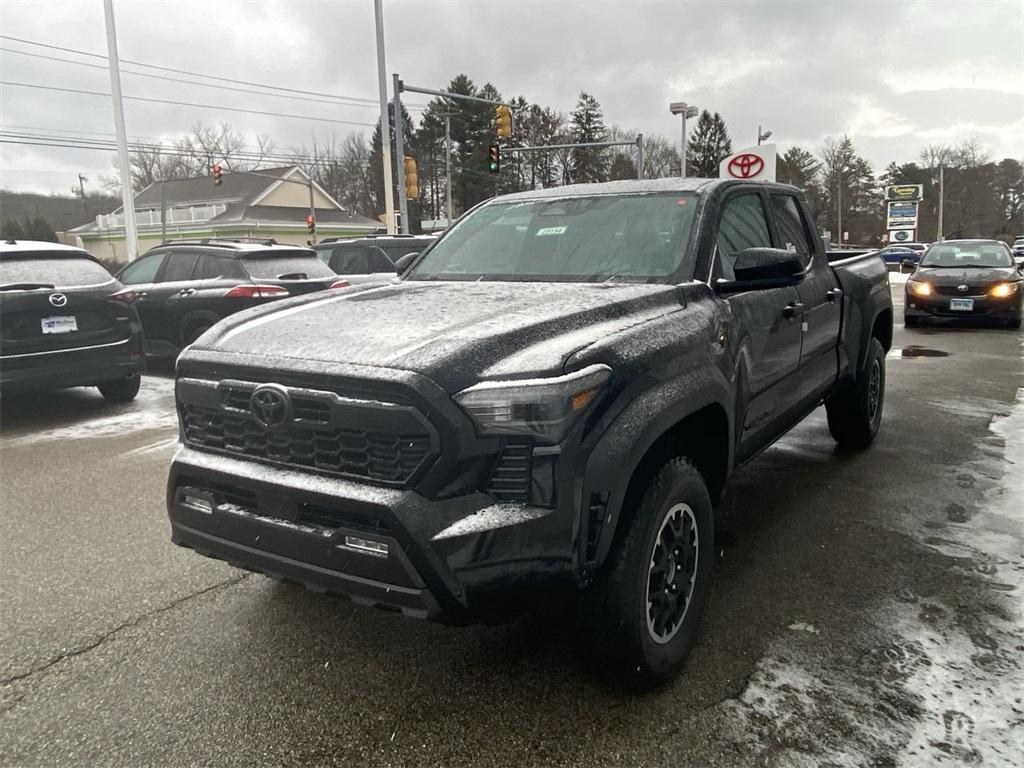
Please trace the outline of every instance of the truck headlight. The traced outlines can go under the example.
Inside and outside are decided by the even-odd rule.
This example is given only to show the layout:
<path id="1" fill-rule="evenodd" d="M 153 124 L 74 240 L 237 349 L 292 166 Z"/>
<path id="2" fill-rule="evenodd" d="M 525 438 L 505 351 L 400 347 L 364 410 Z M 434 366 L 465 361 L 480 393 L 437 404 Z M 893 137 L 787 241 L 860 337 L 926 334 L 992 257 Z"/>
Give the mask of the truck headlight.
<path id="1" fill-rule="evenodd" d="M 907 281 L 907 291 L 916 296 L 928 296 L 932 294 L 932 287 L 930 283 L 925 282 Z"/>
<path id="2" fill-rule="evenodd" d="M 482 436 L 507 435 L 529 435 L 543 443 L 553 444 L 561 441 L 589 405 L 598 397 L 611 375 L 611 369 L 607 365 L 597 364 L 563 376 L 539 379 L 521 380 L 485 381 L 457 393 L 454 398 L 475 422 L 478 434 Z"/>
<path id="3" fill-rule="evenodd" d="M 997 298 L 1005 298 L 1017 292 L 1019 287 L 1019 283 L 1015 282 L 1004 283 L 1006 282 L 994 285 L 990 291 L 990 295 Z"/>

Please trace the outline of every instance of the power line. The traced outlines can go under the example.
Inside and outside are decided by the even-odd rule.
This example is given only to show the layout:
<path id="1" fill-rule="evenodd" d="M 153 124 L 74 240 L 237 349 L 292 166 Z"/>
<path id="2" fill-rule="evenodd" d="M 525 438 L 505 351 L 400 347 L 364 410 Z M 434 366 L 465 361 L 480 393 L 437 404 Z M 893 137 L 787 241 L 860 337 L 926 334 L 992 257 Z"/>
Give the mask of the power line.
<path id="1" fill-rule="evenodd" d="M 222 105 L 215 105 L 124 95 L 125 100 L 209 109 L 288 118 L 293 118 L 321 122 L 375 128 L 376 124 L 303 115 L 247 109 Z M 106 92 L 67 88 L 37 84 L 0 80 L 0 85 L 29 88 L 86 95 L 111 97 L 110 93 Z"/>
<path id="2" fill-rule="evenodd" d="M 282 91 L 310 96 L 327 96 L 335 99 L 361 102 L 371 105 L 379 105 L 378 100 L 374 99 L 337 94 L 323 93 L 269 84 L 223 77 L 147 63 L 124 58 L 120 58 L 121 62 L 152 69 L 235 84 Z M 106 61 L 108 56 L 101 54 L 0 34 L 1 39 L 98 59 Z M 414 105 L 418 108 L 422 105 Z"/>
<path id="3" fill-rule="evenodd" d="M 292 95 L 268 93 L 265 91 L 249 89 L 166 76 L 122 69 L 122 74 L 149 78 L 172 82 L 192 85 L 248 94 L 303 101 L 338 106 L 346 106 L 356 108 L 379 108 L 376 104 L 349 103 L 334 100 Z M 109 68 L 105 65 L 93 64 L 47 55 L 28 52 L 0 46 L 0 51 L 40 59 L 105 71 Z"/>

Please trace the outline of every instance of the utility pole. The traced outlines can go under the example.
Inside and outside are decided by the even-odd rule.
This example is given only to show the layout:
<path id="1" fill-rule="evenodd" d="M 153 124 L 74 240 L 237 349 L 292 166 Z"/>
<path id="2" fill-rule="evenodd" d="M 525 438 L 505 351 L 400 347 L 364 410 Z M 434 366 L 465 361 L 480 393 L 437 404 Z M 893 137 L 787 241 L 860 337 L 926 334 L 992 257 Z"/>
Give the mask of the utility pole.
<path id="1" fill-rule="evenodd" d="M 161 244 L 166 244 L 166 179 L 160 181 L 161 189 Z"/>
<path id="2" fill-rule="evenodd" d="M 124 117 L 115 24 L 112 0 L 104 0 L 104 8 L 108 54 L 115 127 L 118 149 L 118 160 L 121 180 L 123 212 L 125 222 L 127 261 L 132 261 L 138 256 L 138 242 L 133 193 Z"/>
<path id="3" fill-rule="evenodd" d="M 390 151 L 390 139 L 388 115 L 388 105 L 382 0 L 374 0 L 377 47 L 377 56 L 382 158 L 385 199 L 386 210 L 385 215 L 387 230 L 389 234 L 395 234 L 397 230 L 395 221 L 394 190 L 392 182 L 392 175 Z M 399 163 L 401 167 L 401 157 Z"/>
<path id="4" fill-rule="evenodd" d="M 637 149 L 637 179 L 644 179 L 644 166 L 645 162 L 644 151 L 643 133 L 638 133 L 636 141 Z"/>
<path id="5" fill-rule="evenodd" d="M 79 173 L 78 175 L 79 185 L 79 193 L 81 198 L 83 213 L 83 220 L 88 222 L 89 215 L 86 200 L 86 195 L 84 189 L 84 184 L 87 179 L 83 174 Z"/>
<path id="6" fill-rule="evenodd" d="M 838 243 L 841 247 L 843 243 L 842 206 L 842 172 L 840 168 L 838 175 L 838 185 L 837 190 L 838 198 L 837 205 L 838 227 Z"/>
<path id="7" fill-rule="evenodd" d="M 311 173 L 308 177 L 309 203 L 310 214 L 313 218 L 314 228 L 311 239 L 313 245 L 317 244 L 316 218 L 314 196 L 314 186 Z"/>
<path id="8" fill-rule="evenodd" d="M 445 120 L 446 162 L 446 212 L 447 226 L 450 226 L 453 218 L 452 187 L 451 154 L 452 153 L 450 123 L 451 113 L 444 113 Z"/>
<path id="9" fill-rule="evenodd" d="M 690 105 L 685 102 L 674 102 L 669 105 L 671 114 L 681 116 L 681 177 L 686 178 L 686 119 L 698 116 L 698 109 L 694 106 Z"/>
<path id="10" fill-rule="evenodd" d="M 393 76 L 393 106 L 395 129 L 395 144 L 398 182 L 399 202 L 401 222 L 401 230 L 403 234 L 410 234 L 411 230 L 408 213 L 408 202 L 405 187 L 404 141 L 403 137 L 404 127 L 402 122 L 401 105 L 401 95 L 402 86 L 399 76 L 396 72 Z"/>
<path id="11" fill-rule="evenodd" d="M 944 165 L 940 163 L 939 168 L 939 192 L 938 211 L 937 234 L 937 240 L 941 242 L 944 238 L 943 220 L 944 206 Z"/>

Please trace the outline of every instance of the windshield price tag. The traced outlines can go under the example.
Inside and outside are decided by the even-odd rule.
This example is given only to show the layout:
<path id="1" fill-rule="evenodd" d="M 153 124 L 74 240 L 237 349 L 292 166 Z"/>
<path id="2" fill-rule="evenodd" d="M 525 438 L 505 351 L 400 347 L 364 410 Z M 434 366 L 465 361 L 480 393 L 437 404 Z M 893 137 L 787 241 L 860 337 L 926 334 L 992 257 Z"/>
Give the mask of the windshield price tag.
<path id="1" fill-rule="evenodd" d="M 567 226 L 555 226 L 553 227 L 548 227 L 539 229 L 536 234 L 537 237 L 557 235 L 565 234 Z"/>

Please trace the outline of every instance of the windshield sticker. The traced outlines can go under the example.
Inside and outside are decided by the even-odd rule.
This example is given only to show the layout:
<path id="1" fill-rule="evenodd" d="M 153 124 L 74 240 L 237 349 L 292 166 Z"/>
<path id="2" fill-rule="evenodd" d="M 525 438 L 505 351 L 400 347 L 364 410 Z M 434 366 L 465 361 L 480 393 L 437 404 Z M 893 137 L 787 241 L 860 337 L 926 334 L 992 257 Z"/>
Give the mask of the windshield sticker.
<path id="1" fill-rule="evenodd" d="M 537 237 L 559 235 L 563 234 L 567 231 L 567 226 L 556 226 L 554 227 L 547 227 L 539 229 L 536 234 Z"/>

